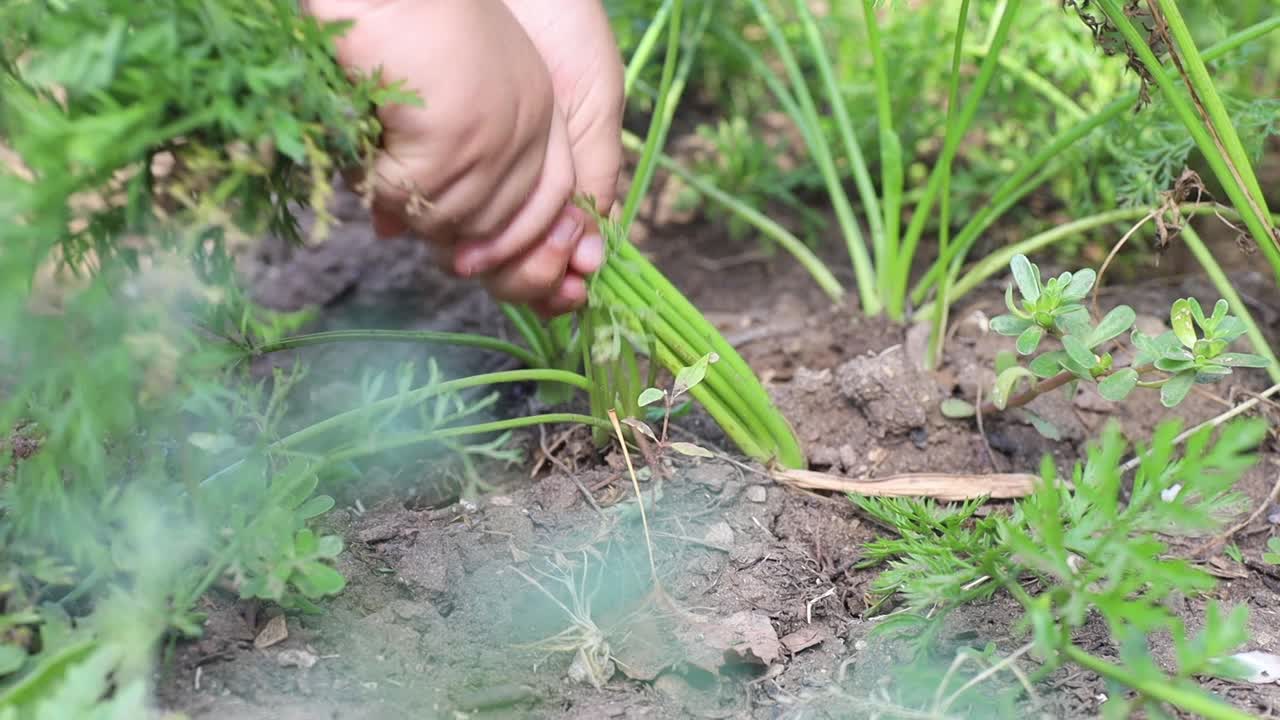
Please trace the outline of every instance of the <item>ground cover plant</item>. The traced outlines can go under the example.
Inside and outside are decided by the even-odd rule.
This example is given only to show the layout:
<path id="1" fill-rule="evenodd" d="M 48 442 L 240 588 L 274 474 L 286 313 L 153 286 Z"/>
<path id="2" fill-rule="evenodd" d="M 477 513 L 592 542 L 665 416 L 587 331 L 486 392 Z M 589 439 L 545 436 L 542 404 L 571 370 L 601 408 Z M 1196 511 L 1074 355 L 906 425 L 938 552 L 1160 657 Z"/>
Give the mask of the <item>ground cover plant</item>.
<path id="1" fill-rule="evenodd" d="M 267 310 L 245 284 L 263 235 L 286 240 L 304 257 L 350 240 L 338 170 L 367 162 L 377 143 L 376 104 L 409 98 L 372 78 L 346 78 L 328 52 L 334 33 L 300 16 L 292 0 L 93 2 L 16 2 L 0 8 L 0 154 L 0 379 L 1 717 L 155 717 L 166 707 L 200 716 L 266 717 L 293 711 L 388 716 L 533 710 L 547 717 L 615 715 L 609 690 L 631 682 L 636 706 L 662 715 L 959 717 L 998 713 L 1249 716 L 1277 698 L 1243 684 L 1242 648 L 1270 654 L 1276 556 L 1271 483 L 1273 388 L 1254 393 L 1262 376 L 1280 373 L 1273 351 L 1280 258 L 1264 168 L 1274 161 L 1278 19 L 1267 2 L 1171 2 L 832 3 L 609 2 L 627 58 L 629 186 L 617 218 L 602 221 L 610 251 L 585 312 L 545 324 L 526 308 L 502 306 L 482 326 L 315 328 L 331 309 Z M 985 483 L 1005 463 L 1037 480 L 1020 502 L 943 504 L 911 498 L 822 500 L 785 485 L 772 470 L 838 466 L 861 479 L 931 471 Z M 712 261 L 704 276 L 631 238 L 694 226 L 730 248 L 760 237 L 778 269 L 797 259 L 807 280 Z M 1108 297 L 1166 245 L 1185 246 L 1210 286 L 1149 300 Z M 962 311 L 1008 269 L 1006 312 L 982 321 L 977 350 L 960 347 L 974 325 Z M 801 311 L 799 350 L 758 350 L 793 345 L 773 323 L 781 294 L 818 298 Z M 1123 422 L 1072 431 L 1095 392 Z M 929 328 L 926 350 L 893 364 L 908 323 Z M 1047 699 L 1084 675 L 1097 681 L 1075 706 Z M 1173 405 L 1205 422 L 1192 427 L 1150 420 Z M 549 631 L 521 645 L 511 622 L 532 617 Z M 238 691 L 249 675 L 301 690 Z M 954 633 L 986 605 L 1003 621 Z M 1262 268 L 1262 291 L 1242 284 L 1240 264 Z M 709 218 L 681 226 L 658 218 L 695 209 Z M 1215 565 L 1183 543 L 1195 541 L 1232 559 Z M 546 622 L 516 586 L 552 608 Z M 1024 421 L 1056 441 L 1019 437 Z M 1221 388 L 1228 411 L 1204 414 Z M 555 467 L 530 487 L 526 468 Z M 374 490 L 386 466 L 401 477 Z"/>

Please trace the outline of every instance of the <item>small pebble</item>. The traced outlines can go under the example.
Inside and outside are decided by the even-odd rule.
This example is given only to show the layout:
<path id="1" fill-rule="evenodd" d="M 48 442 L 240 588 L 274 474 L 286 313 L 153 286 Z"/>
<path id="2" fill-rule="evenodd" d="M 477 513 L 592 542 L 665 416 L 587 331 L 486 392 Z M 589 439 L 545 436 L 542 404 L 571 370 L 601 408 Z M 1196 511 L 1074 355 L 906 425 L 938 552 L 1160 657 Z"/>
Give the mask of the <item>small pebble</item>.
<path id="1" fill-rule="evenodd" d="M 734 533 L 731 527 L 727 522 L 721 521 L 709 527 L 704 536 L 703 540 L 709 544 L 727 548 L 732 547 L 734 539 Z"/>
<path id="2" fill-rule="evenodd" d="M 747 499 L 751 502 L 758 503 L 764 503 L 767 499 L 767 491 L 763 486 L 757 485 L 752 485 L 747 488 L 746 495 Z"/>

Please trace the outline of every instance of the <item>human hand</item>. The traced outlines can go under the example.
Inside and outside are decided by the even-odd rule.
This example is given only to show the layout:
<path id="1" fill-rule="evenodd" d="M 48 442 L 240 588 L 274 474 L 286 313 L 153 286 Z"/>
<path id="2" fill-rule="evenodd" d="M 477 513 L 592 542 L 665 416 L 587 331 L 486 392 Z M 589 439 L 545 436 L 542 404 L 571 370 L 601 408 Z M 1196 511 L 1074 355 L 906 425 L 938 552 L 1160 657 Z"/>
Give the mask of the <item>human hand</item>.
<path id="1" fill-rule="evenodd" d="M 502 0 L 309 0 L 308 11 L 322 21 L 353 20 L 355 25 L 336 42 L 340 61 L 347 67 L 368 73 L 381 70 L 384 82 L 399 82 L 423 99 L 422 106 L 388 105 L 379 109 L 384 145 L 366 179 L 372 185 L 374 226 L 382 236 L 410 229 L 430 240 L 453 273 L 479 278 L 497 299 L 531 304 L 548 314 L 568 311 L 585 300 L 585 282 L 567 271 L 586 226 L 584 215 L 570 203 L 577 180 L 565 118 L 555 105 L 550 75 L 536 47 Z"/>
<path id="2" fill-rule="evenodd" d="M 543 0 L 504 0 L 539 51 L 550 73 L 557 106 L 565 117 L 577 183 L 576 192 L 593 198 L 598 212 L 607 217 L 614 202 L 622 159 L 621 130 L 624 107 L 624 65 L 601 0 L 570 0 L 566 2 L 550 3 Z M 570 267 L 574 273 L 584 276 L 596 271 L 603 260 L 604 243 L 594 228 L 579 243 Z M 571 284 L 576 281 L 572 274 L 564 282 Z"/>

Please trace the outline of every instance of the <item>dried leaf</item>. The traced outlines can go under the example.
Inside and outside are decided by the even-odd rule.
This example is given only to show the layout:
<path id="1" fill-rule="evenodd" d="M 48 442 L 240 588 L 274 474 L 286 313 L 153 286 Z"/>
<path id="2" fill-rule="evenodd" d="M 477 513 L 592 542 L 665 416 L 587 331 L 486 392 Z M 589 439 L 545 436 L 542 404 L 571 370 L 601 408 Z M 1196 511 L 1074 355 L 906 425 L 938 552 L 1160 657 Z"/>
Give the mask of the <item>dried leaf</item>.
<path id="1" fill-rule="evenodd" d="M 1025 497 L 1031 494 L 1039 480 L 1035 475 L 1017 473 L 981 475 L 933 473 L 910 474 L 867 480 L 856 480 L 826 473 L 801 470 L 776 470 L 773 477 L 780 482 L 805 489 L 832 491 L 860 495 L 886 497 L 926 497 L 948 502 L 987 497 L 994 499 L 1008 499 Z"/>
<path id="2" fill-rule="evenodd" d="M 259 650 L 268 648 L 285 641 L 289 636 L 285 615 L 276 615 L 271 618 L 255 638 L 254 645 Z"/>
<path id="3" fill-rule="evenodd" d="M 674 442 L 669 446 L 677 452 L 683 455 L 692 457 L 711 458 L 716 457 L 713 453 L 695 444 L 684 442 Z"/>

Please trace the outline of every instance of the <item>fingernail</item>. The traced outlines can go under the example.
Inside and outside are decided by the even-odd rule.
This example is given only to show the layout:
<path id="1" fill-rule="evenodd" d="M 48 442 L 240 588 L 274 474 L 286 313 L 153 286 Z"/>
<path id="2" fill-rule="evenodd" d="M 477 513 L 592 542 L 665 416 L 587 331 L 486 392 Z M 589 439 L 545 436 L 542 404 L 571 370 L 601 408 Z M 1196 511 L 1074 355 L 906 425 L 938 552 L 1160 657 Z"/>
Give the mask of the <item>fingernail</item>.
<path id="1" fill-rule="evenodd" d="M 583 229 L 583 222 L 574 214 L 566 214 L 557 222 L 548 236 L 547 241 L 554 246 L 560 248 L 570 248 L 576 243 Z"/>
<path id="2" fill-rule="evenodd" d="M 604 241 L 600 235 L 593 234 L 585 237 L 579 242 L 572 259 L 571 264 L 574 270 L 584 275 L 594 273 L 602 266 L 604 259 Z"/>
<path id="3" fill-rule="evenodd" d="M 484 264 L 486 260 L 486 252 L 482 249 L 459 250 L 455 255 L 453 265 L 455 274 L 463 278 L 470 278 L 484 271 Z"/>

